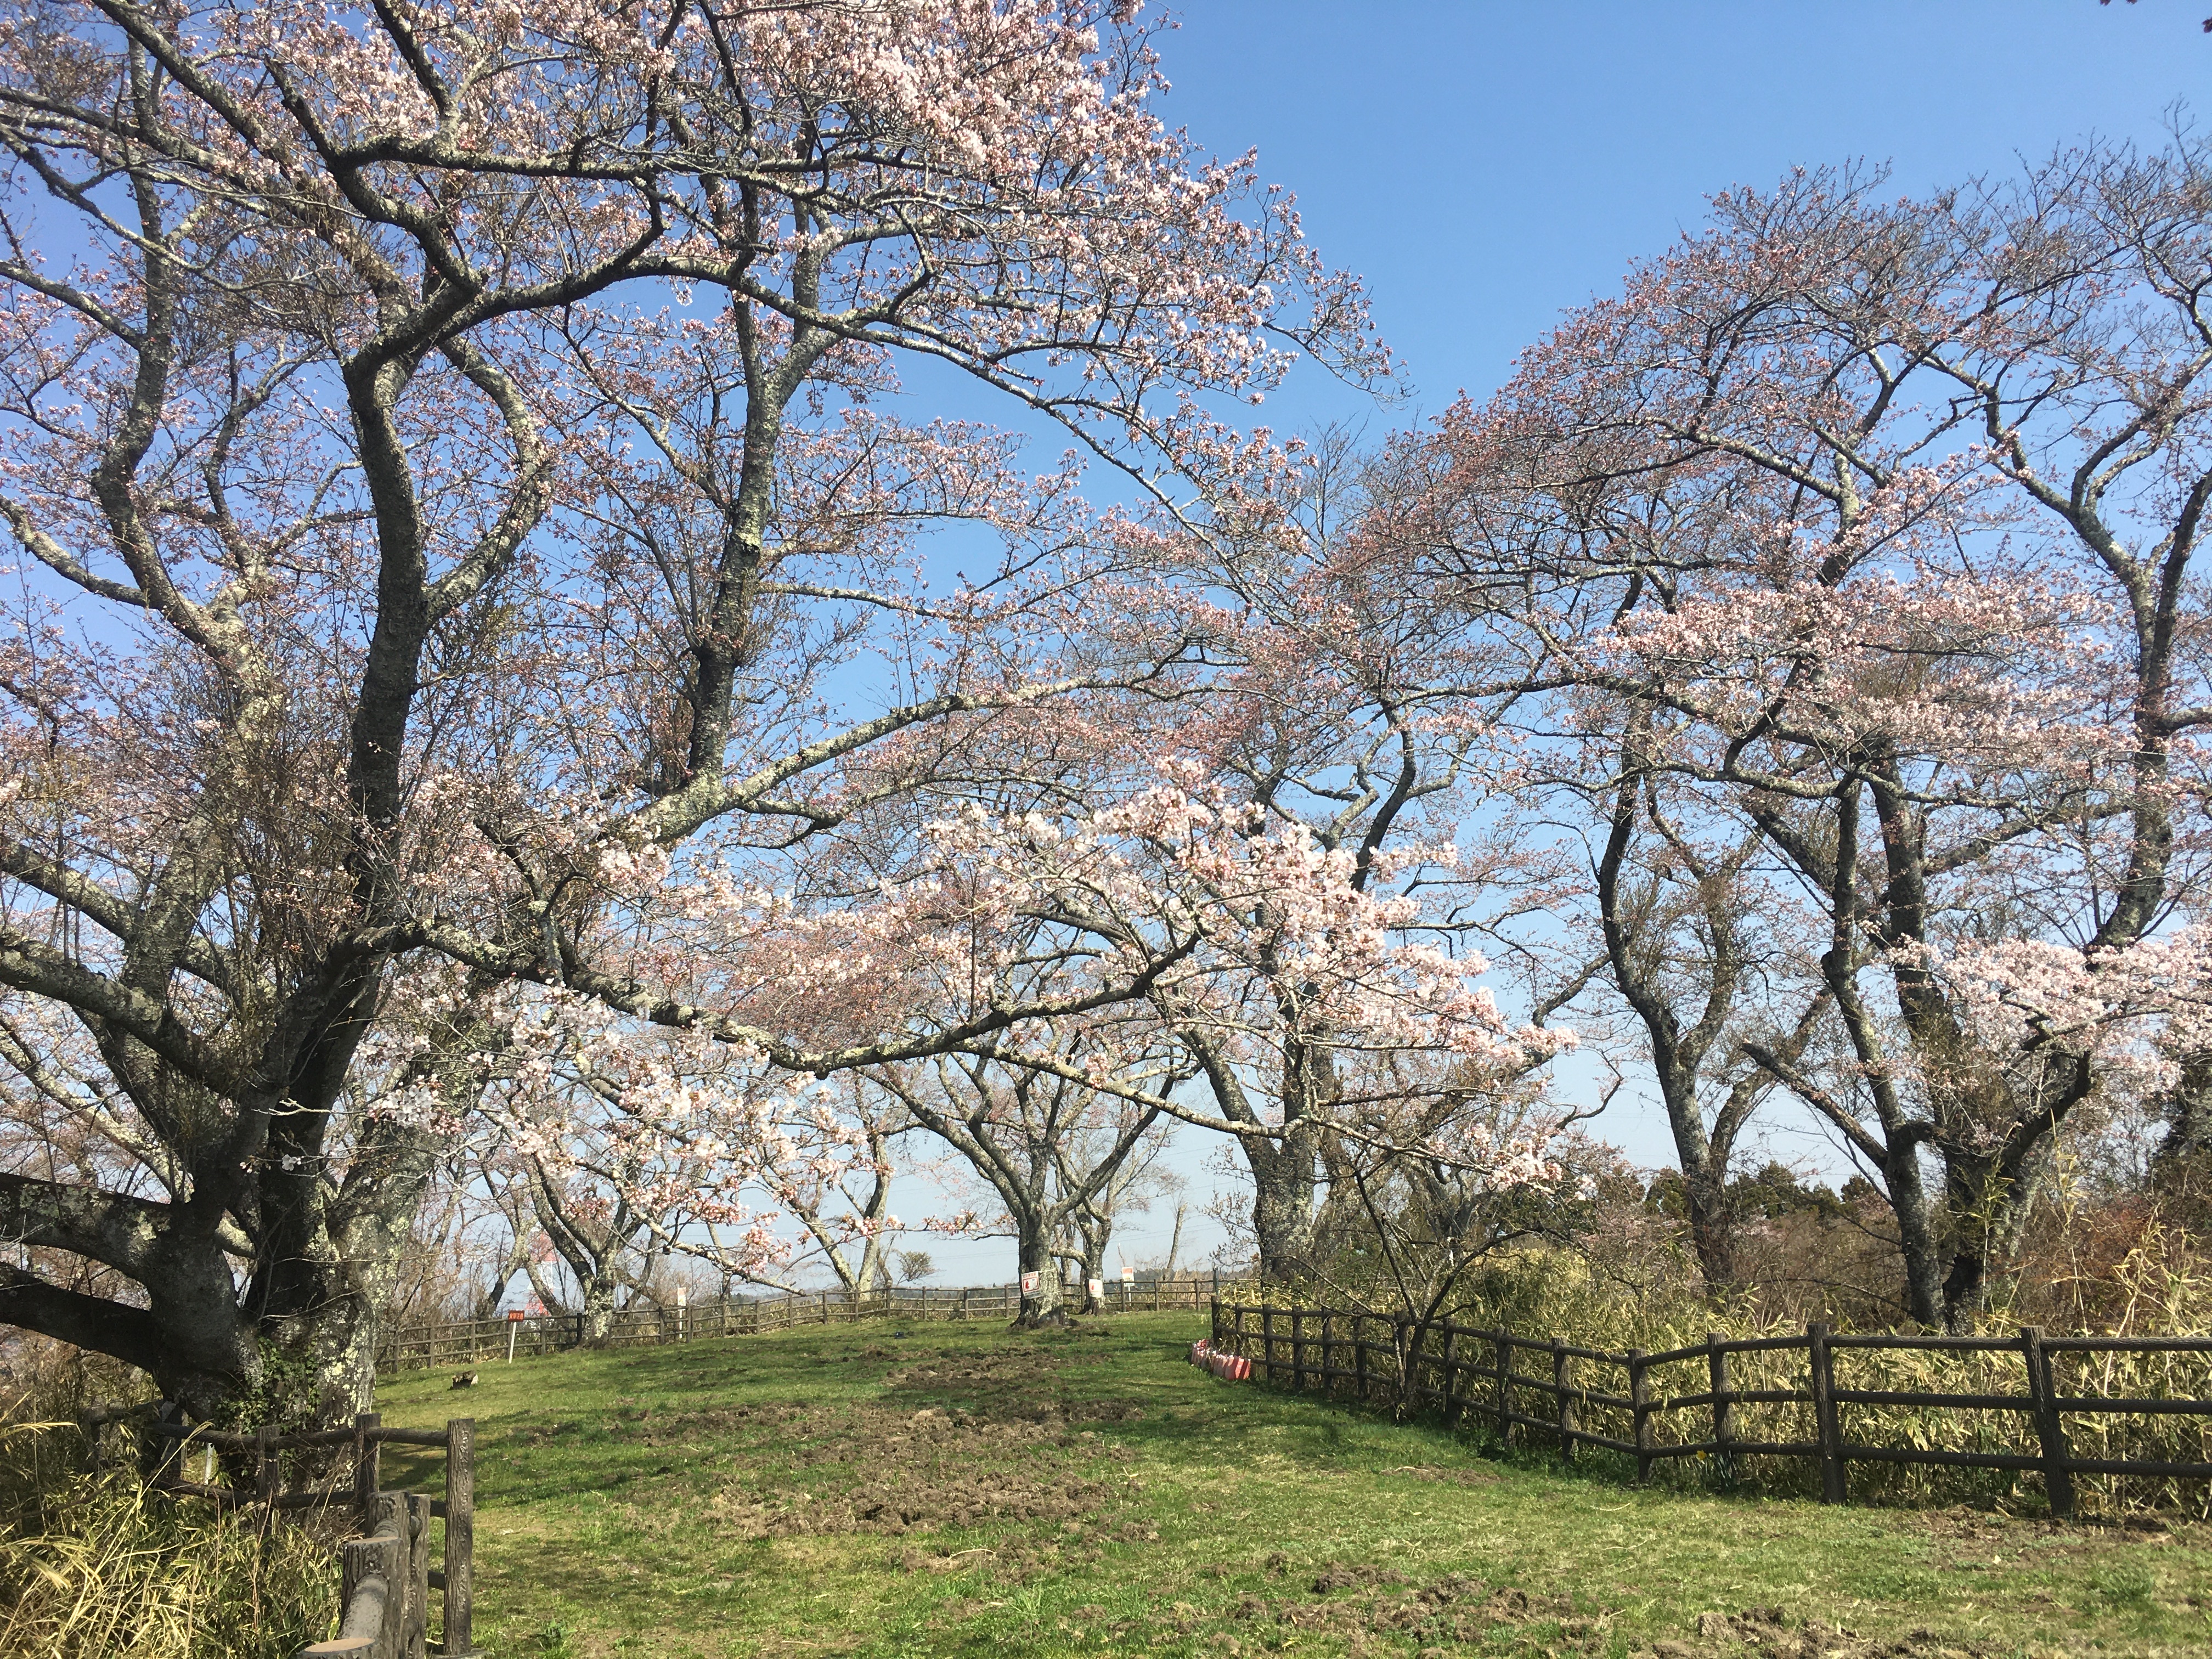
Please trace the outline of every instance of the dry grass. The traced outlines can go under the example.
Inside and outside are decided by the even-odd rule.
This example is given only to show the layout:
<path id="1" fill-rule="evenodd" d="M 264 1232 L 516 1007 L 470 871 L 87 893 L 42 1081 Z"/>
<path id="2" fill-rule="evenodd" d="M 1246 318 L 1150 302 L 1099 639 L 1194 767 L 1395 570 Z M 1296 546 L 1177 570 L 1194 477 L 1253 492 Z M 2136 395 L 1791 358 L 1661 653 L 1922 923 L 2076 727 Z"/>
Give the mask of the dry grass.
<path id="1" fill-rule="evenodd" d="M 339 1581 L 331 1546 L 316 1530 L 250 1510 L 222 1514 L 204 1501 L 175 1502 L 149 1492 L 131 1471 L 87 1468 L 83 1438 L 74 1422 L 37 1421 L 20 1415 L 0 1424 L 0 1653 L 40 1659 L 288 1659 L 301 1644 L 327 1637 L 335 1628 Z"/>

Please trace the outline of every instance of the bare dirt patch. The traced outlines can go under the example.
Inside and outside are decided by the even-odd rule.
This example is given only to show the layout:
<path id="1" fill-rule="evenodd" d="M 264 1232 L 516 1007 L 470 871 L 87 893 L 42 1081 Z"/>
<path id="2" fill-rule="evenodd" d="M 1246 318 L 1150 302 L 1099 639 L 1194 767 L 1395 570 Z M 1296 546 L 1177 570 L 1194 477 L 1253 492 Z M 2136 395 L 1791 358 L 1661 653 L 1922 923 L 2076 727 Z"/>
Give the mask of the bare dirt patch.
<path id="1" fill-rule="evenodd" d="M 1411 1650 L 1421 1659 L 1516 1637 L 1558 1653 L 1601 1654 L 1611 1651 L 1614 1620 L 1608 1609 L 1569 1598 L 1545 1596 L 1456 1572 L 1418 1586 L 1400 1571 L 1370 1564 L 1331 1562 L 1300 1576 L 1302 1595 L 1242 1596 L 1223 1621 L 1231 1634 L 1220 1646 L 1232 1656 L 1249 1646 L 1274 1650 L 1296 1633 L 1336 1637 L 1352 1656 Z M 1985 1650 L 1918 1630 L 1904 1638 L 1873 1640 L 1820 1621 L 1800 1620 L 1780 1606 L 1700 1615 L 1693 1634 L 1635 1650 L 1641 1659 L 1984 1659 Z M 1271 1577 L 1286 1577 L 1289 1565 L 1278 1557 L 1264 1564 Z M 1177 1626 L 1186 1634 L 1198 1628 L 1194 1619 Z"/>
<path id="2" fill-rule="evenodd" d="M 885 1356 L 902 1361 L 881 1376 L 882 1385 L 889 1395 L 924 1396 L 946 1402 L 951 1413 L 988 1422 L 1120 1422 L 1140 1419 L 1143 1412 L 1127 1399 L 1082 1399 L 1077 1391 L 1085 1370 L 1108 1364 L 1106 1355 L 1039 1348 L 1030 1352 L 1000 1349 L 941 1351 L 933 1355 Z"/>
<path id="3" fill-rule="evenodd" d="M 1378 1650 L 1425 1653 L 1491 1641 L 1500 1631 L 1525 1627 L 1562 1651 L 1605 1652 L 1612 1621 L 1607 1617 L 1565 1600 L 1537 1596 L 1459 1572 L 1417 1586 L 1401 1572 L 1371 1564 L 1331 1562 L 1302 1577 L 1297 1591 L 1279 1597 L 1246 1594 L 1226 1613 L 1231 1630 L 1243 1630 L 1243 1643 L 1233 1634 L 1222 1646 L 1233 1655 L 1247 1642 L 1268 1649 L 1280 1648 L 1301 1634 L 1339 1637 L 1352 1656 Z M 1273 1577 L 1287 1577 L 1287 1564 L 1271 1557 L 1264 1568 Z"/>
<path id="4" fill-rule="evenodd" d="M 1042 1349 L 907 1352 L 869 1348 L 848 1358 L 893 1362 L 882 1379 L 890 1403 L 840 1407 L 793 1406 L 757 1413 L 748 1448 L 709 1504 L 714 1515 L 740 1538 L 852 1534 L 902 1537 L 978 1528 L 1022 1534 L 961 1550 L 946 1547 L 897 1561 L 914 1571 L 975 1565 L 985 1557 L 1004 1576 L 1024 1577 L 1048 1553 L 1059 1559 L 1095 1559 L 1103 1541 L 1141 1541 L 1157 1535 L 1118 1513 L 1130 1485 L 1119 1468 L 1129 1452 L 1082 1425 L 1126 1421 L 1142 1413 L 1125 1400 L 1082 1400 L 1066 1386 L 1066 1374 L 1091 1358 Z M 690 1425 L 672 1420 L 655 1431 L 680 1438 Z"/>
<path id="5" fill-rule="evenodd" d="M 1699 1615 L 1693 1638 L 1657 1641 L 1642 1651 L 1654 1659 L 1735 1659 L 1756 1655 L 1757 1659 L 1982 1659 L 1987 1650 L 1977 1644 L 1957 1643 L 1923 1628 L 1900 1638 L 1865 1638 L 1852 1631 L 1814 1620 L 1801 1621 L 1777 1605 L 1729 1615 L 1716 1612 Z"/>
<path id="6" fill-rule="evenodd" d="M 864 1407 L 844 1411 L 825 1410 L 796 1424 L 785 1472 L 744 1467 L 711 1501 L 712 1510 L 744 1537 L 768 1537 L 836 1533 L 891 1534 L 1009 1522 L 1081 1524 L 1110 1508 L 1116 1492 L 1109 1449 L 1066 1434 L 1062 1418 L 1037 1416 L 988 1421 L 928 1407 L 917 1411 Z"/>

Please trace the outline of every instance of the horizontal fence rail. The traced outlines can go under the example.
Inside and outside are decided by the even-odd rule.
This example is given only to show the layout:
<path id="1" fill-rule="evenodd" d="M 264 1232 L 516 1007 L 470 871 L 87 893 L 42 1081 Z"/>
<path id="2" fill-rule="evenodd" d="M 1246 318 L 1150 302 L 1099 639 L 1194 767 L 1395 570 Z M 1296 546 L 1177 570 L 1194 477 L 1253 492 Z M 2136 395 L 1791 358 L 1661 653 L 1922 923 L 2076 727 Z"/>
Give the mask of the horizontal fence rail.
<path id="1" fill-rule="evenodd" d="M 2212 1357 L 2212 1338 L 2053 1336 L 2027 1327 L 2014 1336 L 1953 1337 L 1841 1334 L 1818 1322 L 1792 1334 L 1740 1339 L 1711 1332 L 1704 1342 L 1656 1352 L 1613 1352 L 1495 1329 L 1329 1308 L 1223 1305 L 1212 1307 L 1212 1347 L 1250 1359 L 1255 1381 L 1440 1413 L 1446 1422 L 1486 1421 L 1506 1445 L 1535 1437 L 1571 1462 L 1581 1447 L 1633 1457 L 1639 1482 L 1668 1460 L 1715 1460 L 1730 1478 L 1745 1458 L 1793 1458 L 1817 1473 L 1823 1502 L 1847 1501 L 1847 1469 L 1853 1462 L 1973 1468 L 2039 1474 L 2054 1516 L 2074 1515 L 2077 1474 L 2212 1482 L 2212 1422 L 2197 1435 L 2197 1457 L 2085 1456 L 2073 1444 L 2085 1419 L 2094 1424 L 2118 1416 L 2212 1419 L 2212 1399 L 2192 1395 L 2112 1394 L 2100 1387 L 2094 1360 L 2128 1358 Z M 1998 1413 L 1999 1426 L 1974 1446 L 1876 1443 L 1847 1437 L 1845 1414 L 1850 1408 Z M 1838 1362 L 1874 1353 L 1939 1355 L 1975 1366 L 1994 1386 L 1976 1389 L 1856 1387 Z M 1741 1386 L 1738 1362 L 1798 1355 L 1786 1386 Z M 1745 1420 L 1759 1412 L 1764 1430 Z"/>
<path id="2" fill-rule="evenodd" d="M 625 1347 L 763 1333 L 809 1324 L 829 1324 L 885 1317 L 945 1319 L 1012 1318 L 1020 1311 L 1020 1287 L 1008 1285 L 968 1288 L 896 1287 L 855 1293 L 839 1289 L 623 1309 L 605 1316 L 597 1329 L 587 1314 L 567 1312 L 398 1326 L 386 1334 L 379 1343 L 377 1369 L 385 1372 L 536 1357 L 586 1346 Z M 1107 1282 L 1101 1304 L 1106 1313 L 1187 1310 L 1201 1315 L 1233 1275 L 1211 1274 Z M 1071 1308 L 1083 1301 L 1079 1291 L 1068 1298 Z"/>

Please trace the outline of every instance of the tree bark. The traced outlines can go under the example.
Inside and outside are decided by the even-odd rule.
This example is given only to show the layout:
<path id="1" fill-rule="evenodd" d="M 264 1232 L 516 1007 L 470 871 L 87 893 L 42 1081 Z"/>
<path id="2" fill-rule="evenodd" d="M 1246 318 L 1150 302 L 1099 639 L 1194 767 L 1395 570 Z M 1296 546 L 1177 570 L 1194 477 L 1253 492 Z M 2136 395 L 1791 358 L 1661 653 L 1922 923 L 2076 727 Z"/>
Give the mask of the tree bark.
<path id="1" fill-rule="evenodd" d="M 1022 1285 L 1018 1310 L 1014 1324 L 1018 1328 L 1064 1328 L 1072 1322 L 1065 1306 L 1059 1263 L 1047 1228 L 1030 1219 L 1021 1222 L 1018 1232 L 1018 1261 Z"/>
<path id="2" fill-rule="evenodd" d="M 602 1346 L 610 1335 L 617 1283 L 606 1275 L 595 1273 L 583 1285 L 579 1304 L 580 1341 L 586 1346 Z"/>
<path id="3" fill-rule="evenodd" d="M 1085 1281 L 1082 1310 L 1086 1316 L 1102 1314 L 1106 1309 L 1102 1291 L 1105 1279 L 1105 1259 L 1110 1231 L 1110 1223 L 1103 1221 L 1096 1228 L 1085 1230 L 1081 1266 Z M 1100 1286 L 1100 1291 L 1093 1291 L 1092 1285 Z"/>

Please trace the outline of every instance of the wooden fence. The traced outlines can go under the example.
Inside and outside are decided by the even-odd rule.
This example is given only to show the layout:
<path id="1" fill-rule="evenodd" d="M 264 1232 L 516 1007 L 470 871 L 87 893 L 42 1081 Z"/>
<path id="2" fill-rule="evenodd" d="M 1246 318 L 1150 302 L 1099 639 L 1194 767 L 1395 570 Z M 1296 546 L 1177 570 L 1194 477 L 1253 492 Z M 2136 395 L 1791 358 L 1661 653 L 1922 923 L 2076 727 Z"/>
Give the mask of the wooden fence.
<path id="1" fill-rule="evenodd" d="M 884 1317 L 944 1319 L 1012 1318 L 1020 1310 L 1018 1285 L 957 1289 L 902 1287 L 854 1294 L 841 1289 L 760 1297 L 727 1297 L 681 1306 L 659 1305 L 617 1310 L 592 1346 L 624 1347 L 763 1333 L 806 1324 L 828 1324 Z M 564 1313 L 401 1326 L 387 1333 L 379 1345 L 378 1370 L 384 1372 L 538 1356 L 574 1349 L 586 1343 L 585 1315 Z M 1201 1314 L 1231 1276 L 1211 1275 L 1107 1284 L 1103 1302 L 1107 1313 L 1181 1310 Z"/>
<path id="2" fill-rule="evenodd" d="M 1255 1380 L 1420 1408 L 1436 1407 L 1448 1423 L 1486 1419 L 1505 1444 L 1534 1434 L 1571 1460 L 1579 1446 L 1632 1456 L 1640 1482 L 1663 1460 L 1714 1459 L 1732 1476 L 1740 1458 L 1782 1457 L 1816 1465 L 1822 1502 L 1846 1502 L 1848 1465 L 1880 1462 L 2039 1474 L 2054 1516 L 2073 1515 L 2076 1474 L 2212 1481 L 2212 1460 L 2080 1456 L 2069 1444 L 2069 1418 L 2212 1416 L 2212 1399 L 2063 1392 L 2054 1363 L 2068 1357 L 2212 1355 L 2212 1337 L 2049 1336 L 2032 1327 L 2010 1338 L 1843 1334 L 1816 1322 L 1798 1334 L 1742 1339 L 1710 1333 L 1705 1342 L 1657 1352 L 1616 1353 L 1443 1322 L 1427 1323 L 1339 1309 L 1224 1306 L 1216 1300 L 1212 1315 L 1214 1347 L 1252 1359 Z M 1856 1442 L 1844 1437 L 1844 1409 L 1850 1406 L 2010 1413 L 2030 1426 L 2030 1443 L 2011 1451 Z M 1977 1356 L 2002 1364 L 2016 1356 L 2023 1393 L 1848 1388 L 1838 1381 L 1837 1355 L 1858 1351 Z M 1737 1387 L 1730 1362 L 1742 1356 L 1797 1353 L 1806 1356 L 1802 1387 Z M 1791 1438 L 1765 1438 L 1743 1432 L 1743 1407 L 1793 1407 L 1803 1428 Z M 1619 1389 L 1592 1387 L 1592 1369 L 1619 1374 Z M 1680 1393 L 1670 1387 L 1685 1366 L 1699 1372 Z"/>
<path id="3" fill-rule="evenodd" d="M 351 1509 L 363 1535 L 340 1544 L 343 1597 L 340 1638 L 301 1649 L 301 1659 L 428 1659 L 428 1592 L 438 1591 L 443 1606 L 438 1652 L 450 1659 L 471 1659 L 472 1646 L 472 1574 L 475 1461 L 473 1419 L 450 1419 L 443 1431 L 383 1427 L 379 1413 L 358 1415 L 350 1429 L 283 1434 L 267 1425 L 246 1433 L 210 1431 L 162 1419 L 149 1425 L 150 1432 L 178 1443 L 155 1485 L 158 1490 L 233 1504 L 261 1504 L 272 1510 Z M 437 1449 L 446 1455 L 443 1498 L 382 1489 L 380 1452 L 387 1444 Z M 223 1454 L 251 1470 L 252 1486 L 188 1480 L 177 1472 L 196 1450 Z M 288 1492 L 286 1453 L 343 1451 L 352 1455 L 325 1461 L 318 1474 Z M 429 1567 L 429 1522 L 444 1521 L 442 1568 Z"/>
<path id="4" fill-rule="evenodd" d="M 433 1575 L 428 1566 L 428 1540 L 430 1500 L 416 1493 L 380 1492 L 376 1499 L 378 1522 L 368 1536 L 345 1541 L 341 1547 L 343 1576 L 340 1632 L 337 1638 L 300 1648 L 295 1659 L 426 1659 L 428 1605 Z"/>

